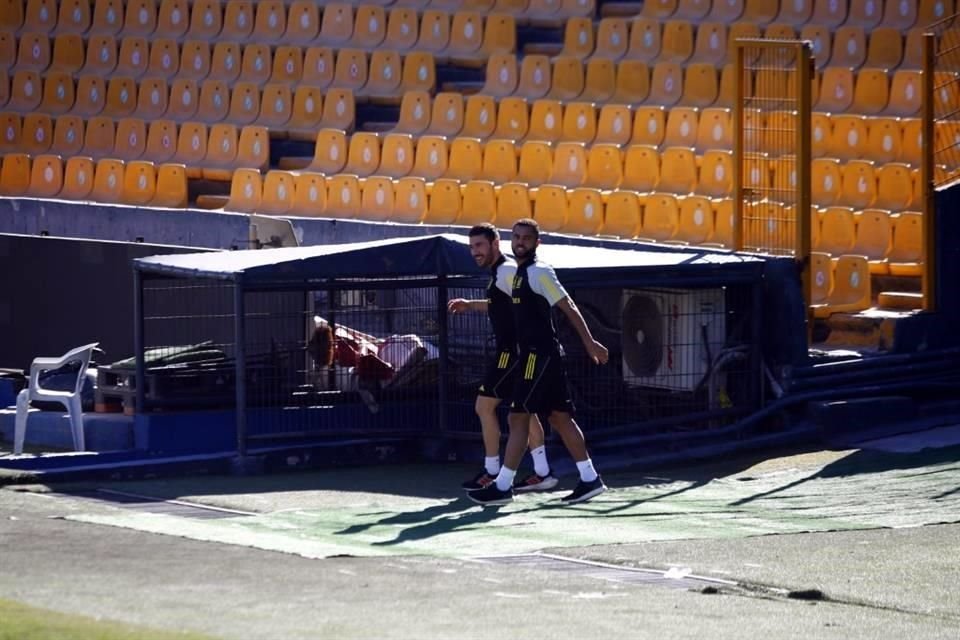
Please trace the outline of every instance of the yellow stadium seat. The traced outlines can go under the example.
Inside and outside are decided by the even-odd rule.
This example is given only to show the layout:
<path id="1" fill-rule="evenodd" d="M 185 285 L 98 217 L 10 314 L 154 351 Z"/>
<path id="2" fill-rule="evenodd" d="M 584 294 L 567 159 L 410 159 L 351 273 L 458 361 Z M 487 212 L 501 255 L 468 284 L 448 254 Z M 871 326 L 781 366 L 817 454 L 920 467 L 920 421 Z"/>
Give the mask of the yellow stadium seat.
<path id="1" fill-rule="evenodd" d="M 539 187 L 534 195 L 533 212 L 534 219 L 539 223 L 541 231 L 552 232 L 561 231 L 566 225 L 569 218 L 567 193 L 564 187 L 551 184 Z"/>
<path id="2" fill-rule="evenodd" d="M 619 190 L 612 193 L 607 200 L 604 225 L 603 229 L 604 233 L 628 239 L 636 237 L 641 227 L 641 206 L 636 194 L 630 191 Z"/>
<path id="3" fill-rule="evenodd" d="M 516 220 L 527 217 L 533 217 L 532 200 L 526 184 L 515 182 L 510 182 L 500 186 L 497 202 L 497 213 L 495 223 L 501 226 L 507 226 Z"/>
<path id="4" fill-rule="evenodd" d="M 87 75 L 106 75 L 112 73 L 117 66 L 118 58 L 117 44 L 113 36 L 107 35 L 90 36 L 87 43 L 85 61 L 79 73 Z"/>
<path id="5" fill-rule="evenodd" d="M 384 45 L 393 50 L 406 51 L 415 47 L 419 33 L 419 23 L 416 11 L 410 8 L 402 7 L 395 7 L 390 10 L 387 20 L 387 30 Z"/>
<path id="6" fill-rule="evenodd" d="M 813 158 L 821 157 L 828 154 L 832 144 L 833 128 L 831 118 L 829 114 L 815 112 L 811 114 L 811 152 Z"/>
<path id="7" fill-rule="evenodd" d="M 664 108 L 659 106 L 646 106 L 637 108 L 635 113 L 631 139 L 631 143 L 658 146 L 663 142 L 665 136 L 666 112 Z"/>
<path id="8" fill-rule="evenodd" d="M 124 179 L 121 200 L 124 204 L 139 206 L 151 205 L 157 194 L 157 170 L 152 162 L 136 160 L 126 163 L 124 170 Z"/>
<path id="9" fill-rule="evenodd" d="M 559 100 L 545 99 L 540 99 L 535 101 L 531 107 L 527 139 L 548 142 L 557 142 L 561 137 L 563 117 L 563 109 Z"/>
<path id="10" fill-rule="evenodd" d="M 364 87 L 355 91 L 356 95 L 378 99 L 398 97 L 402 96 L 401 86 L 402 64 L 401 58 L 398 52 L 380 49 L 372 52 L 370 60 L 368 79 Z"/>
<path id="11" fill-rule="evenodd" d="M 84 144 L 85 130 L 83 118 L 71 114 L 58 116 L 54 124 L 53 139 L 50 152 L 68 158 L 79 154 Z"/>
<path id="12" fill-rule="evenodd" d="M 194 0 L 187 32 L 184 36 L 190 40 L 211 42 L 222 32 L 223 18 L 220 0 Z"/>
<path id="13" fill-rule="evenodd" d="M 403 66 L 401 82 L 402 91 L 415 90 L 425 90 L 433 93 L 436 87 L 436 63 L 432 53 L 415 51 L 406 55 L 403 60 Z"/>
<path id="14" fill-rule="evenodd" d="M 46 34 L 51 32 L 56 26 L 58 14 L 57 7 L 57 3 L 53 0 L 27 0 L 24 13 L 23 27 L 22 31 L 26 33 L 41 33 Z"/>
<path id="15" fill-rule="evenodd" d="M 623 165 L 622 152 L 616 144 L 598 143 L 591 146 L 587 153 L 587 173 L 585 185 L 589 187 L 608 191 L 618 188 L 623 180 Z"/>
<path id="16" fill-rule="evenodd" d="M 240 46 L 234 42 L 218 41 L 214 46 L 211 61 L 209 77 L 214 80 L 229 83 L 236 81 L 240 77 L 242 66 L 242 59 L 243 53 Z"/>
<path id="17" fill-rule="evenodd" d="M 256 4 L 256 13 L 253 31 L 251 35 L 252 40 L 256 42 L 278 42 L 282 40 L 287 28 L 287 15 L 283 0 L 259 0 Z"/>
<path id="18" fill-rule="evenodd" d="M 397 222 L 411 223 L 415 224 L 423 220 L 427 213 L 428 201 L 427 189 L 424 179 L 416 177 L 404 177 L 395 183 L 393 187 L 395 196 L 392 219 Z"/>
<path id="19" fill-rule="evenodd" d="M 67 161 L 64 170 L 63 187 L 59 194 L 61 198 L 72 200 L 86 200 L 90 198 L 94 184 L 95 166 L 91 158 L 80 156 L 71 156 Z"/>
<path id="20" fill-rule="evenodd" d="M 687 66 L 683 83 L 683 92 L 679 103 L 686 106 L 701 108 L 708 107 L 715 103 L 719 94 L 719 86 L 717 70 L 711 63 L 693 63 Z"/>
<path id="21" fill-rule="evenodd" d="M 784 253 L 793 251 L 795 241 L 795 216 L 793 207 L 785 207 L 782 203 L 764 200 L 751 203 L 744 208 L 743 242 L 746 247 L 766 253 Z"/>
<path id="22" fill-rule="evenodd" d="M 177 137 L 177 126 L 172 120 L 152 120 L 149 124 L 143 159 L 159 164 L 173 160 L 176 153 Z"/>
<path id="23" fill-rule="evenodd" d="M 596 143 L 609 143 L 619 145 L 624 145 L 630 142 L 632 115 L 628 106 L 613 104 L 603 104 L 600 110 L 597 126 Z"/>
<path id="24" fill-rule="evenodd" d="M 960 110 L 960 80 L 955 72 L 951 71 L 936 71 L 934 75 L 934 107 L 935 113 L 955 117 Z"/>
<path id="25" fill-rule="evenodd" d="M 663 144 L 667 146 L 679 146 L 694 147 L 696 143 L 698 130 L 698 110 L 690 107 L 673 107 L 668 113 Z"/>
<path id="26" fill-rule="evenodd" d="M 673 16 L 676 19 L 684 19 L 698 22 L 704 19 L 709 13 L 711 9 L 711 3 L 706 0 L 679 0 L 676 11 Z"/>
<path id="27" fill-rule="evenodd" d="M 593 53 L 595 47 L 594 30 L 592 19 L 585 17 L 571 17 L 566 22 L 564 30 L 563 43 L 560 55 L 574 57 L 582 60 L 588 57 Z"/>
<path id="28" fill-rule="evenodd" d="M 850 108 L 853 102 L 854 84 L 853 72 L 850 68 L 828 67 L 823 71 L 820 98 L 814 108 L 819 111 L 824 111 L 834 113 L 844 113 Z"/>
<path id="29" fill-rule="evenodd" d="M 518 80 L 517 60 L 515 54 L 495 54 L 488 59 L 486 67 L 485 82 L 479 94 L 500 98 L 511 95 L 517 90 Z"/>
<path id="30" fill-rule="evenodd" d="M 553 164 L 553 153 L 548 143 L 539 141 L 528 141 L 521 146 L 518 167 L 517 181 L 535 187 L 545 183 L 549 180 Z"/>
<path id="31" fill-rule="evenodd" d="M 657 62 L 653 69 L 650 84 L 650 94 L 648 100 L 651 104 L 670 106 L 677 104 L 683 95 L 683 70 L 679 64 L 666 62 Z"/>
<path id="32" fill-rule="evenodd" d="M 53 142 L 53 122 L 50 116 L 44 113 L 31 113 L 24 116 L 22 122 L 19 143 L 16 150 L 26 153 L 32 156 L 48 152 Z"/>
<path id="33" fill-rule="evenodd" d="M 304 57 L 301 86 L 309 86 L 324 89 L 331 85 L 334 79 L 335 61 L 333 50 L 326 47 L 309 47 L 306 51 Z"/>
<path id="34" fill-rule="evenodd" d="M 170 97 L 168 109 L 166 116 L 176 121 L 180 122 L 192 119 L 195 117 L 198 110 L 199 98 L 199 93 L 196 81 L 187 79 L 175 79 L 170 90 Z"/>
<path id="35" fill-rule="evenodd" d="M 775 19 L 775 23 L 796 26 L 800 26 L 808 23 L 811 17 L 813 9 L 813 0 L 790 0 L 781 4 L 779 11 Z"/>
<path id="36" fill-rule="evenodd" d="M 871 294 L 869 268 L 865 256 L 844 255 L 833 260 L 833 288 L 825 303 L 814 307 L 815 316 L 820 318 L 827 317 L 832 313 L 857 312 L 871 308 Z"/>
<path id="37" fill-rule="evenodd" d="M 835 0 L 814 0 L 814 9 L 810 22 L 830 28 L 835 29 L 845 21 L 847 14 L 848 2 L 838 2 Z"/>
<path id="38" fill-rule="evenodd" d="M 889 103 L 886 110 L 886 114 L 896 116 L 914 116 L 918 114 L 922 100 L 922 79 L 919 71 L 899 69 L 892 76 Z"/>
<path id="39" fill-rule="evenodd" d="M 297 84 L 301 81 L 303 73 L 303 53 L 301 48 L 296 46 L 281 46 L 276 48 L 273 60 L 273 67 L 270 78 L 270 83 L 293 85 Z"/>
<path id="40" fill-rule="evenodd" d="M 459 220 L 462 210 L 462 197 L 459 182 L 451 179 L 440 179 L 435 182 L 431 191 L 426 215 L 423 222 L 429 224 L 453 224 Z"/>
<path id="41" fill-rule="evenodd" d="M 463 189 L 463 199 L 462 210 L 458 222 L 471 225 L 486 222 L 491 222 L 495 220 L 497 215 L 497 209 L 495 189 L 493 183 L 480 180 L 470 180 Z"/>
<path id="42" fill-rule="evenodd" d="M 710 243 L 716 245 L 728 248 L 732 248 L 733 244 L 733 226 L 734 222 L 733 203 L 732 199 L 727 198 L 714 201 L 713 205 L 714 223 L 714 229 Z"/>
<path id="43" fill-rule="evenodd" d="M 285 84 L 267 84 L 263 89 L 260 104 L 260 111 L 255 123 L 275 131 L 282 130 L 290 119 L 292 111 L 292 99 L 290 87 Z"/>
<path id="44" fill-rule="evenodd" d="M 905 70 L 918 70 L 922 68 L 923 64 L 923 37 L 926 30 L 922 25 L 908 30 L 904 38 L 903 47 L 903 58 L 901 62 L 900 69 Z"/>
<path id="45" fill-rule="evenodd" d="M 137 100 L 137 84 L 132 78 L 113 76 L 109 81 L 107 88 L 106 103 L 102 114 L 115 118 L 127 117 L 133 114 L 136 108 Z"/>
<path id="46" fill-rule="evenodd" d="M 854 215 L 857 221 L 856 238 L 851 254 L 862 255 L 868 258 L 870 273 L 883 274 L 889 272 L 886 258 L 890 251 L 892 243 L 892 226 L 890 214 L 886 211 L 875 209 L 868 209 Z"/>
<path id="47" fill-rule="evenodd" d="M 526 55 L 522 60 L 518 85 L 514 95 L 532 100 L 545 97 L 551 88 L 551 68 L 549 59 L 542 55 Z"/>
<path id="48" fill-rule="evenodd" d="M 573 100 L 579 97 L 583 91 L 585 86 L 584 68 L 582 62 L 575 58 L 562 56 L 555 59 L 553 65 L 551 88 L 547 96 L 553 99 L 565 101 Z"/>
<path id="49" fill-rule="evenodd" d="M 356 12 L 353 31 L 350 43 L 351 47 L 367 50 L 375 50 L 382 44 L 386 37 L 387 18 L 383 7 L 369 4 L 362 4 L 357 7 Z"/>
<path id="50" fill-rule="evenodd" d="M 833 264 L 829 254 L 821 252 L 812 252 L 810 269 L 812 286 L 811 304 L 820 306 L 825 305 L 833 288 Z"/>
<path id="51" fill-rule="evenodd" d="M 380 176 L 385 176 L 393 178 L 399 178 L 410 174 L 413 168 L 415 159 L 413 139 L 411 135 L 402 133 L 391 133 L 384 136 L 382 143 L 380 166 L 376 173 Z"/>
<path id="52" fill-rule="evenodd" d="M 242 213 L 254 213 L 259 211 L 262 199 L 262 177 L 258 170 L 246 168 L 240 168 L 234 172 L 231 181 L 229 200 L 224 206 L 225 210 Z"/>
<path id="53" fill-rule="evenodd" d="M 231 93 L 229 109 L 225 121 L 239 125 L 249 124 L 255 121 L 260 112 L 260 92 L 255 83 L 238 82 Z"/>
<path id="54" fill-rule="evenodd" d="M 839 204 L 861 209 L 873 206 L 877 195 L 877 180 L 874 166 L 871 161 L 863 160 L 851 160 L 842 167 L 842 185 Z"/>
<path id="55" fill-rule="evenodd" d="M 434 135 L 447 136 L 454 136 L 460 133 L 464 125 L 464 98 L 461 92 L 442 92 L 437 94 L 433 101 L 432 112 L 429 117 L 429 125 L 426 132 Z M 420 92 L 420 95 L 430 95 L 426 92 Z"/>
<path id="56" fill-rule="evenodd" d="M 578 187 L 585 183 L 587 176 L 587 157 L 584 145 L 576 142 L 559 142 L 554 151 L 554 162 L 548 182 L 553 185 L 561 185 L 565 187 Z"/>
<path id="57" fill-rule="evenodd" d="M 602 194 L 599 190 L 588 188 L 577 188 L 568 193 L 568 219 L 561 231 L 568 233 L 574 233 L 584 235 L 595 235 L 601 232 L 604 222 L 604 206 Z"/>
<path id="58" fill-rule="evenodd" d="M 756 39 L 761 37 L 760 25 L 747 21 L 740 21 L 738 22 L 728 22 L 727 38 L 728 38 L 726 50 L 727 54 L 726 63 L 734 63 L 735 59 L 736 41 L 740 39 Z M 745 61 L 752 66 L 756 63 L 759 57 L 759 51 L 755 48 L 751 48 L 745 56 Z"/>
<path id="59" fill-rule="evenodd" d="M 30 156 L 25 153 L 8 153 L 3 156 L 0 168 L 0 195 L 12 197 L 27 195 L 30 186 L 31 168 Z"/>
<path id="60" fill-rule="evenodd" d="M 735 64 L 730 63 L 723 66 L 720 72 L 720 78 L 719 89 L 717 99 L 713 106 L 729 109 L 733 106 L 735 99 L 735 89 L 734 85 L 736 72 Z M 744 91 L 746 95 L 752 95 L 753 89 L 753 74 L 749 72 L 744 77 L 746 85 Z"/>
<path id="61" fill-rule="evenodd" d="M 150 120 L 162 117 L 167 113 L 169 105 L 169 90 L 166 81 L 161 78 L 145 78 L 139 85 L 135 112 L 136 116 L 145 120 Z"/>
<path id="62" fill-rule="evenodd" d="M 634 60 L 638 60 L 652 64 L 659 59 L 662 46 L 662 31 L 661 22 L 648 17 L 642 17 L 632 20 L 629 43 L 625 58 Z"/>
<path id="63" fill-rule="evenodd" d="M 865 157 L 867 150 L 868 138 L 867 119 L 857 115 L 835 115 L 831 116 L 832 131 L 831 140 L 828 148 L 831 155 L 841 160 L 855 159 Z"/>
<path id="64" fill-rule="evenodd" d="M 75 95 L 74 86 L 71 74 L 61 71 L 48 71 L 44 80 L 43 93 L 39 110 L 50 115 L 59 115 L 70 111 L 75 102 Z"/>
<path id="65" fill-rule="evenodd" d="M 731 149 L 733 144 L 731 115 L 729 109 L 719 108 L 707 108 L 701 112 L 698 121 L 695 147 L 700 151 L 705 151 L 713 149 Z"/>
<path id="66" fill-rule="evenodd" d="M 678 232 L 676 239 L 692 244 L 702 244 L 712 240 L 714 233 L 714 214 L 712 202 L 705 196 L 689 195 L 683 198 L 679 199 Z"/>
<path id="67" fill-rule="evenodd" d="M 115 132 L 114 120 L 110 117 L 98 116 L 88 120 L 84 138 L 84 146 L 80 152 L 84 155 L 95 159 L 112 156 L 114 150 Z"/>
<path id="68" fill-rule="evenodd" d="M 697 27 L 694 49 L 690 62 L 695 63 L 708 63 L 719 67 L 727 61 L 727 29 L 725 24 L 716 22 L 702 22 Z"/>
<path id="69" fill-rule="evenodd" d="M 321 90 L 315 87 L 307 86 L 298 86 L 293 96 L 291 116 L 286 125 L 288 136 L 295 139 L 302 139 L 315 140 L 316 136 L 315 132 L 320 128 L 320 122 L 323 111 L 323 100 Z"/>
<path id="70" fill-rule="evenodd" d="M 867 55 L 867 42 L 865 30 L 858 26 L 842 26 L 834 32 L 832 54 L 829 61 L 832 66 L 839 66 L 857 69 L 864 65 Z"/>
<path id="71" fill-rule="evenodd" d="M 431 181 L 441 178 L 447 172 L 449 152 L 446 139 L 438 135 L 423 135 L 418 138 L 412 174 Z"/>
<path id="72" fill-rule="evenodd" d="M 713 149 L 705 153 L 701 161 L 697 186 L 697 193 L 714 198 L 730 197 L 733 189 L 733 157 L 731 151 L 720 149 Z"/>
<path id="73" fill-rule="evenodd" d="M 115 142 L 114 146 L 113 157 L 126 161 L 138 160 L 145 154 L 147 135 L 147 126 L 145 121 L 137 118 L 123 118 L 117 122 Z"/>
<path id="74" fill-rule="evenodd" d="M 499 184 L 510 182 L 516 178 L 518 154 L 512 141 L 496 139 L 488 142 L 484 146 L 481 178 Z"/>
<path id="75" fill-rule="evenodd" d="M 347 156 L 347 163 L 342 172 L 357 176 L 361 178 L 371 175 L 376 172 L 380 164 L 381 153 L 379 137 L 374 133 L 368 132 L 357 132 L 350 137 Z"/>
<path id="76" fill-rule="evenodd" d="M 677 9 L 678 4 L 677 0 L 651 0 L 644 3 L 641 15 L 652 18 L 660 19 L 669 17 L 673 15 Z"/>
<path id="77" fill-rule="evenodd" d="M 152 35 L 156 29 L 157 23 L 157 8 L 154 0 L 128 0 L 126 8 L 125 20 L 123 30 L 124 34 L 128 36 L 145 37 Z"/>
<path id="78" fill-rule="evenodd" d="M 630 105 L 644 102 L 650 94 L 650 72 L 646 62 L 635 60 L 625 60 L 618 62 L 616 70 L 616 87 L 614 95 L 609 102 Z"/>
<path id="79" fill-rule="evenodd" d="M 293 173 L 271 169 L 263 178 L 261 202 L 257 212 L 269 215 L 283 215 L 289 213 L 293 206 L 295 190 L 295 178 Z"/>
<path id="80" fill-rule="evenodd" d="M 293 215 L 305 216 L 309 217 L 322 215 L 326 211 L 327 197 L 327 188 L 324 176 L 318 173 L 308 172 L 298 172 L 294 177 L 295 186 L 294 199 L 290 212 Z"/>
<path id="81" fill-rule="evenodd" d="M 177 149 L 173 159 L 175 163 L 184 165 L 189 177 L 201 177 L 202 173 L 201 168 L 207 153 L 208 139 L 208 130 L 206 124 L 197 122 L 185 122 L 180 126 L 177 139 Z"/>
<path id="82" fill-rule="evenodd" d="M 327 188 L 328 192 L 325 212 L 327 216 L 335 218 L 346 218 L 350 219 L 361 217 L 362 207 L 361 209 L 362 197 L 361 186 L 357 176 L 348 174 L 341 174 L 327 177 Z"/>
<path id="83" fill-rule="evenodd" d="M 213 79 L 208 79 L 201 84 L 200 88 L 196 115 L 197 119 L 210 124 L 220 122 L 226 119 L 230 108 L 230 92 L 225 82 Z"/>
<path id="84" fill-rule="evenodd" d="M 850 0 L 849 5 L 849 11 L 845 24 L 853 25 L 871 29 L 879 25 L 883 16 L 883 0 Z"/>
<path id="85" fill-rule="evenodd" d="M 593 104 L 586 102 L 573 102 L 566 105 L 563 115 L 561 134 L 562 140 L 586 143 L 592 142 L 596 136 L 596 122 L 597 114 Z"/>
<path id="86" fill-rule="evenodd" d="M 813 247 L 815 251 L 820 251 L 836 256 L 850 252 L 853 248 L 856 241 L 856 221 L 853 210 L 847 207 L 837 206 L 825 208 L 819 215 L 821 230 L 819 236 L 819 242 Z"/>
<path id="87" fill-rule="evenodd" d="M 697 187 L 697 164 L 692 149 L 685 147 L 668 147 L 661 153 L 660 160 L 661 165 L 660 172 L 660 179 L 657 188 L 661 191 L 682 195 L 695 192 Z"/>
<path id="88" fill-rule="evenodd" d="M 252 34 L 255 19 L 254 14 L 254 3 L 250 0 L 225 0 L 220 39 L 235 42 L 242 42 L 247 40 Z"/>
<path id="89" fill-rule="evenodd" d="M 915 212 L 905 212 L 892 216 L 893 225 L 892 246 L 888 256 L 889 270 L 892 275 L 905 276 L 917 276 L 921 274 L 923 255 L 923 219 L 922 214 Z"/>
<path id="90" fill-rule="evenodd" d="M 803 27 L 800 34 L 800 39 L 811 42 L 812 52 L 814 57 L 816 69 L 822 69 L 830 60 L 832 49 L 832 32 L 824 26 L 810 24 Z"/>
<path id="91" fill-rule="evenodd" d="M 663 26 L 661 50 L 658 60 L 669 62 L 684 63 L 692 56 L 694 49 L 694 37 L 692 24 L 685 20 L 669 20 Z"/>
<path id="92" fill-rule="evenodd" d="M 51 57 L 51 44 L 48 35 L 37 33 L 25 33 L 20 36 L 16 65 L 16 69 L 42 72 L 50 65 Z"/>
<path id="93" fill-rule="evenodd" d="M 33 157 L 27 195 L 40 198 L 53 198 L 59 194 L 63 185 L 63 163 L 60 155 L 40 154 Z"/>
<path id="94" fill-rule="evenodd" d="M 335 46 L 345 46 L 351 41 L 355 24 L 352 8 L 349 4 L 335 3 L 329 3 L 324 6 L 318 40 L 321 44 Z"/>
<path id="95" fill-rule="evenodd" d="M 603 104 L 612 99 L 616 92 L 616 66 L 612 60 L 594 57 L 586 61 L 584 88 L 578 99 L 582 101 L 594 102 Z"/>
<path id="96" fill-rule="evenodd" d="M 156 28 L 153 36 L 160 38 L 180 39 L 186 34 L 190 21 L 190 9 L 186 0 L 161 0 L 158 8 Z"/>
<path id="97" fill-rule="evenodd" d="M 660 157 L 655 147 L 642 144 L 631 144 L 626 150 L 624 161 L 623 180 L 620 188 L 628 189 L 642 193 L 652 192 L 660 182 Z"/>
<path id="98" fill-rule="evenodd" d="M 917 24 L 925 26 L 942 20 L 954 14 L 954 0 L 920 0 L 917 10 Z"/>
<path id="99" fill-rule="evenodd" d="M 899 212 L 910 209 L 914 204 L 912 177 L 910 167 L 904 163 L 888 162 L 880 166 L 876 171 L 877 185 L 877 197 L 873 204 L 876 208 Z"/>
<path id="100" fill-rule="evenodd" d="M 830 158 L 814 157 L 811 166 L 811 202 L 819 206 L 830 206 L 836 203 L 840 198 L 842 182 L 841 166 L 838 160 Z"/>
<path id="101" fill-rule="evenodd" d="M 104 203 L 121 203 L 123 199 L 124 173 L 124 163 L 119 160 L 107 158 L 96 161 L 93 186 L 90 196 L 93 201 Z"/>
<path id="102" fill-rule="evenodd" d="M 419 35 L 414 50 L 427 51 L 437 54 L 446 50 L 450 42 L 450 14 L 444 10 L 431 9 L 423 12 L 420 22 Z"/>
<path id="103" fill-rule="evenodd" d="M 24 15 L 24 4 L 23 0 L 0 0 L 0 31 L 14 32 L 18 31 L 23 23 Z"/>
<path id="104" fill-rule="evenodd" d="M 358 216 L 364 219 L 383 221 L 390 220 L 393 216 L 395 196 L 392 179 L 379 176 L 372 176 L 363 181 L 361 193 L 361 204 Z"/>
<path id="105" fill-rule="evenodd" d="M 351 90 L 347 89 L 331 89 L 326 94 L 323 105 L 323 115 L 321 119 L 322 126 L 339 128 L 348 131 L 354 129 L 356 113 L 355 99 Z"/>
<path id="106" fill-rule="evenodd" d="M 95 0 L 90 30 L 90 35 L 107 35 L 114 36 L 120 33 L 124 22 L 124 7 L 125 3 L 121 0 Z"/>
<path id="107" fill-rule="evenodd" d="M 483 155 L 480 140 L 473 138 L 458 137 L 452 140 L 449 149 L 448 169 L 444 177 L 459 180 L 463 182 L 478 179 L 482 173 L 482 161 Z"/>
<path id="108" fill-rule="evenodd" d="M 792 205 L 796 202 L 797 190 L 797 179 L 796 156 L 790 155 L 770 159 L 771 178 L 770 187 L 770 198 L 788 205 Z"/>
<path id="109" fill-rule="evenodd" d="M 900 120 L 896 118 L 869 118 L 867 122 L 866 157 L 881 163 L 896 161 L 903 159 L 903 133 Z"/>
<path id="110" fill-rule="evenodd" d="M 660 192 L 651 194 L 646 200 L 644 208 L 642 226 L 638 234 L 641 238 L 658 241 L 666 241 L 674 239 L 677 235 L 679 230 L 679 205 L 678 200 L 674 195 Z"/>
<path id="111" fill-rule="evenodd" d="M 899 30 L 888 27 L 881 27 L 871 30 L 869 38 L 867 56 L 865 66 L 884 69 L 894 69 L 900 64 L 903 54 L 903 39 Z"/>
<path id="112" fill-rule="evenodd" d="M 484 40 L 484 23 L 482 15 L 478 12 L 461 10 L 453 13 L 450 29 L 450 39 L 448 45 L 443 53 L 444 57 L 448 57 L 453 64 L 470 65 L 476 61 L 482 61 L 483 57 L 482 47 Z"/>
<path id="113" fill-rule="evenodd" d="M 625 56 L 628 50 L 629 38 L 629 24 L 626 18 L 612 17 L 605 17 L 600 20 L 597 30 L 594 56 L 616 61 Z"/>
<path id="114" fill-rule="evenodd" d="M 409 91 L 404 93 L 400 107 L 398 122 L 394 130 L 401 133 L 418 134 L 425 132 L 431 125 L 431 101 L 429 93 L 425 91 Z"/>
<path id="115" fill-rule="evenodd" d="M 882 112 L 886 109 L 889 99 L 889 83 L 887 77 L 888 72 L 884 69 L 873 69 L 863 68 L 857 75 L 852 108 L 853 112 L 869 115 L 874 115 Z"/>
<path id="116" fill-rule="evenodd" d="M 40 106 L 42 94 L 42 80 L 40 74 L 35 71 L 16 71 L 12 79 L 8 109 L 23 113 L 35 111 Z"/>
<path id="117" fill-rule="evenodd" d="M 239 81 L 256 83 L 259 86 L 267 82 L 270 78 L 273 66 L 272 59 L 271 50 L 268 45 L 255 44 L 248 44 L 243 49 L 241 67 Z"/>
<path id="118" fill-rule="evenodd" d="M 15 66 L 17 55 L 17 43 L 15 33 L 6 31 L 0 30 L 0 69 L 5 70 Z"/>

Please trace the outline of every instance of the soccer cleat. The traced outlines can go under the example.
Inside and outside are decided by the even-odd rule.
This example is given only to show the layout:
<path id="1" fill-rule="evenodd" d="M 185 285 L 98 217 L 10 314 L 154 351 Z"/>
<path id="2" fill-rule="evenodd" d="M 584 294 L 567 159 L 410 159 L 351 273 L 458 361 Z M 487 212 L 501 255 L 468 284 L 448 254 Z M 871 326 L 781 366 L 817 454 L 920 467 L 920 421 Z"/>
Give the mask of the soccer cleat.
<path id="1" fill-rule="evenodd" d="M 461 486 L 464 490 L 471 491 L 485 488 L 495 481 L 496 477 L 495 475 L 491 475 L 485 471 L 482 471 L 470 480 L 463 482 Z"/>
<path id="2" fill-rule="evenodd" d="M 604 492 L 607 488 L 603 483 L 599 476 L 592 482 L 579 481 L 573 492 L 568 495 L 563 497 L 562 501 L 567 504 L 572 504 L 584 502 Z"/>
<path id="3" fill-rule="evenodd" d="M 495 483 L 490 483 L 487 487 L 480 489 L 468 492 L 467 497 L 475 503 L 485 506 L 502 505 L 509 503 L 513 500 L 513 492 L 512 488 L 502 492 Z"/>
<path id="4" fill-rule="evenodd" d="M 549 472 L 543 477 L 534 472 L 525 477 L 524 479 L 515 483 L 513 487 L 514 491 L 521 492 L 547 491 L 555 487 L 559 483 L 558 479 Z"/>

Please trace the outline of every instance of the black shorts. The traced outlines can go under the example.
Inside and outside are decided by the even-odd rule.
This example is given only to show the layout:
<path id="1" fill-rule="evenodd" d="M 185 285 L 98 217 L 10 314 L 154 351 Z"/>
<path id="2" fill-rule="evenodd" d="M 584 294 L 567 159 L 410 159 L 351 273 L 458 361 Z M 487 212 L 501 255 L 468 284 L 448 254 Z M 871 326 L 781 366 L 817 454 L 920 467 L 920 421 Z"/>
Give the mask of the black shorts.
<path id="1" fill-rule="evenodd" d="M 547 352 L 543 353 L 528 352 L 520 354 L 511 400 L 510 411 L 516 413 L 538 413 L 548 415 L 554 411 L 573 414 L 575 410 L 567 379 L 563 355 L 556 352 Z"/>
<path id="2" fill-rule="evenodd" d="M 494 356 L 488 361 L 483 381 L 478 391 L 478 395 L 504 400 L 509 398 L 514 386 L 518 363 L 516 351 L 508 348 L 495 352 Z"/>

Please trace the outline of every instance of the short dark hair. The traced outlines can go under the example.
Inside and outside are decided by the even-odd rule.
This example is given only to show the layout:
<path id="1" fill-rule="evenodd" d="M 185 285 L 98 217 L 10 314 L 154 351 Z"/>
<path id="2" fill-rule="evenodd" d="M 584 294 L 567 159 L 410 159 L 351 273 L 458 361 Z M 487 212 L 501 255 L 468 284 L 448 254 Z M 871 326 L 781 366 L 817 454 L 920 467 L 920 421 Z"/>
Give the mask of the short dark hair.
<path id="1" fill-rule="evenodd" d="M 468 235 L 469 237 L 482 236 L 486 237 L 488 241 L 492 243 L 494 240 L 499 238 L 499 233 L 496 227 L 492 224 L 488 222 L 475 225 L 469 230 Z"/>
<path id="2" fill-rule="evenodd" d="M 535 237 L 539 238 L 540 232 L 539 225 L 537 221 L 532 218 L 523 218 L 518 220 L 514 223 L 513 228 L 515 228 L 518 226 L 525 226 L 531 229 L 534 233 Z"/>

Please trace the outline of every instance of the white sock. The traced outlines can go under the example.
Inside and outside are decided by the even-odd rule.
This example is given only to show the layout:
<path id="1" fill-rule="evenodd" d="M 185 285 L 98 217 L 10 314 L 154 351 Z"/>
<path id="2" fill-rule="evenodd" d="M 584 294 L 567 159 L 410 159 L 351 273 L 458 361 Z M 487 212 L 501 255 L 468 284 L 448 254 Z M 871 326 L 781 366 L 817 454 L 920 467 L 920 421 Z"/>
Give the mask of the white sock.
<path id="1" fill-rule="evenodd" d="M 491 476 L 495 476 L 499 473 L 500 469 L 500 460 L 499 456 L 488 456 L 484 458 L 484 463 L 485 471 Z"/>
<path id="2" fill-rule="evenodd" d="M 545 477 L 550 474 L 550 468 L 548 463 L 545 445 L 538 446 L 530 451 L 533 460 L 535 472 L 538 476 Z"/>
<path id="3" fill-rule="evenodd" d="M 506 491 L 512 488 L 513 482 L 517 471 L 510 469 L 505 466 L 502 466 L 496 478 L 496 486 L 501 491 Z"/>
<path id="4" fill-rule="evenodd" d="M 580 474 L 581 480 L 585 482 L 591 482 L 597 479 L 598 474 L 594 468 L 592 461 L 589 458 L 581 462 L 577 462 L 576 465 Z"/>

